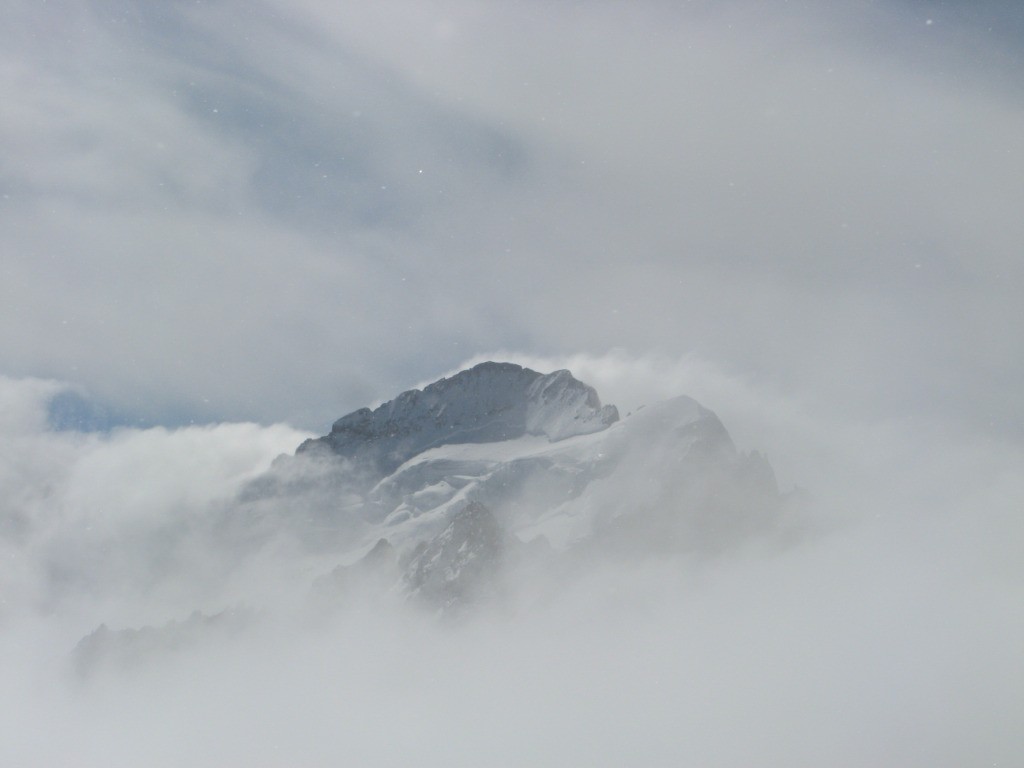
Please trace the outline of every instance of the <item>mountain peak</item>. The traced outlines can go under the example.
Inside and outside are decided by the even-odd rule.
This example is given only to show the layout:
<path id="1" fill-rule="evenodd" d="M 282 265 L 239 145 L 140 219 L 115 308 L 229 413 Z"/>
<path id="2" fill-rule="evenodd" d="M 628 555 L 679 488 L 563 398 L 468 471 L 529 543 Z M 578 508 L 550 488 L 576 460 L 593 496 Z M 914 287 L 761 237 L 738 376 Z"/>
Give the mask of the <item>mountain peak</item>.
<path id="1" fill-rule="evenodd" d="M 615 406 L 602 406 L 596 390 L 574 378 L 567 369 L 543 374 L 512 363 L 487 361 L 419 389 L 409 390 L 373 410 L 362 408 L 337 420 L 328 435 L 305 443 L 298 450 L 303 452 L 322 446 L 343 457 L 369 462 L 373 469 L 387 473 L 422 451 L 445 444 L 495 442 L 530 435 L 545 436 L 553 442 L 577 435 L 601 431 L 619 419 Z"/>

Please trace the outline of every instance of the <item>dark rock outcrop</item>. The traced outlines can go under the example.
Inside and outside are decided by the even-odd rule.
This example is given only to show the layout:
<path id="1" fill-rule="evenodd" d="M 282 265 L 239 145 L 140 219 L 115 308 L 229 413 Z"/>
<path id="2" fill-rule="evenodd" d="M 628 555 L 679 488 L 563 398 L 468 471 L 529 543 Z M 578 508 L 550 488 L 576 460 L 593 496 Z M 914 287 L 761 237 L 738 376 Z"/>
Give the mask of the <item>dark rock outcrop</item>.
<path id="1" fill-rule="evenodd" d="M 602 406 L 595 390 L 576 379 L 566 369 L 545 375 L 511 363 L 486 362 L 418 390 L 410 390 L 373 410 L 364 407 L 336 421 L 329 435 L 302 443 L 297 452 L 303 453 L 326 449 L 382 475 L 391 472 L 412 456 L 436 446 L 457 443 L 482 443 L 514 439 L 526 435 L 543 435 L 554 441 L 602 430 L 619 419 L 615 406 Z"/>
<path id="2" fill-rule="evenodd" d="M 504 530 L 488 508 L 477 502 L 470 502 L 455 515 L 446 528 L 432 540 L 416 549 L 405 569 L 404 581 L 411 595 L 445 611 L 457 609 L 493 592 L 498 588 L 502 569 L 520 542 Z"/>

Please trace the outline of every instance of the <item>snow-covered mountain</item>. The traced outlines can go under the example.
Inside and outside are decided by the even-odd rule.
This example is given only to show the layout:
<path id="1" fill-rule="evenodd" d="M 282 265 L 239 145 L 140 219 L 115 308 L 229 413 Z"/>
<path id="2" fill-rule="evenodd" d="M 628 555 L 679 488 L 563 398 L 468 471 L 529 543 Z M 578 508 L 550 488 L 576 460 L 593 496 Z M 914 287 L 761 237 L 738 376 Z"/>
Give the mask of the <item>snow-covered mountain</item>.
<path id="1" fill-rule="evenodd" d="M 419 390 L 411 390 L 373 410 L 362 409 L 337 420 L 329 434 L 301 445 L 294 456 L 281 457 L 267 474 L 249 485 L 242 495 L 234 523 L 270 530 L 289 529 L 310 547 L 352 563 L 383 539 L 401 554 L 432 543 L 469 505 L 482 505 L 506 534 L 522 543 L 541 538 L 556 553 L 601 543 L 605 546 L 706 549 L 722 547 L 770 523 L 780 499 L 771 468 L 761 454 L 739 452 L 716 414 L 685 396 L 648 406 L 621 420 L 614 406 L 602 406 L 596 392 L 564 370 L 544 375 L 513 364 L 487 362 Z"/>
<path id="2" fill-rule="evenodd" d="M 279 457 L 267 473 L 248 484 L 205 534 L 224 558 L 223 571 L 210 577 L 229 581 L 245 571 L 246 562 L 282 548 L 301 561 L 301 567 L 283 566 L 275 591 L 282 592 L 286 578 L 322 611 L 387 599 L 453 615 L 513 591 L 529 570 L 529 582 L 557 581 L 586 567 L 593 557 L 644 558 L 656 553 L 721 551 L 776 523 L 781 500 L 770 465 L 760 454 L 739 452 L 716 415 L 685 395 L 644 407 L 620 420 L 616 407 L 602 405 L 596 391 L 565 371 L 543 374 L 513 364 L 488 362 L 395 398 L 373 410 L 363 408 L 336 421 L 328 435 L 301 444 L 294 455 Z M 177 644 L 183 626 L 173 623 L 145 631 L 99 631 L 79 648 L 91 658 L 134 658 L 136 648 Z M 222 603 L 207 601 L 202 610 L 217 611 L 238 598 L 225 591 Z M 188 626 L 204 633 L 208 622 L 195 619 Z M 127 656 L 118 650 L 124 642 L 133 650 Z"/>

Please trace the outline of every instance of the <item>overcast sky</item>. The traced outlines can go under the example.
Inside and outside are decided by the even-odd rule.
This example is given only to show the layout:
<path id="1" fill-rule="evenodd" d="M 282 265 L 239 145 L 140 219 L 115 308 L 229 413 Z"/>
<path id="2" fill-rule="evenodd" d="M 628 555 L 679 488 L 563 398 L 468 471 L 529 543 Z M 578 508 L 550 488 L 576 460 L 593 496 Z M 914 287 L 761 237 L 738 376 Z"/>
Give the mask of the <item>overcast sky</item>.
<path id="1" fill-rule="evenodd" d="M 322 431 L 335 417 L 498 351 L 558 359 L 577 354 L 698 359 L 752 383 L 872 419 L 910 416 L 977 431 L 1020 437 L 1024 266 L 1024 97 L 1019 10 L 1014 3 L 868 2 L 496 3 L 450 0 L 338 4 L 313 0 L 156 3 L 126 0 L 12 0 L 0 26 L 0 243 L 0 373 L 68 381 L 122 418 L 165 424 L 245 419 Z"/>

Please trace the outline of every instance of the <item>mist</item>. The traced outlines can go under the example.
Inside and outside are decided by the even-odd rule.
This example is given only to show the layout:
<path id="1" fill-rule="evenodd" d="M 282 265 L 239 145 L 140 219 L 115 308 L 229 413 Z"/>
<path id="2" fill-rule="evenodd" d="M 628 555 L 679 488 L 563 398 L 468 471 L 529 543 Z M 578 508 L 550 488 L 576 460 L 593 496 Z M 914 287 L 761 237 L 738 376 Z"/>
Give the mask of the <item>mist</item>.
<path id="1" fill-rule="evenodd" d="M 918 1 L 574 4 L 386 0 L 367 7 L 309 0 L 159 4 L 122 0 L 11 1 L 0 32 L 0 470 L 0 763 L 14 765 L 808 765 L 1007 766 L 1024 762 L 1018 728 L 1024 717 L 1024 548 L 1023 315 L 1024 103 L 1018 75 L 1024 24 L 1015 3 Z M 755 526 L 724 523 L 712 545 L 652 546 L 641 556 L 606 546 L 545 566 L 511 565 L 500 589 L 454 619 L 398 594 L 357 590 L 324 603 L 314 586 L 369 552 L 377 530 L 358 514 L 337 513 L 361 478 L 344 461 L 276 461 L 347 413 L 487 360 L 513 361 L 542 373 L 567 368 L 627 418 L 683 394 L 717 413 L 740 453 L 758 450 L 770 463 L 780 500 Z M 670 505 L 676 489 L 621 472 L 600 498 L 608 506 Z M 131 650 L 81 672 L 82 642 L 108 632 Z M 540 519 L 563 487 L 538 484 L 515 514 Z"/>
<path id="2" fill-rule="evenodd" d="M 107 435 L 54 432 L 46 428 L 45 407 L 56 383 L 5 380 L 5 521 L 20 513 L 25 525 L 6 536 L 3 626 L 5 761 L 25 766 L 73 759 L 77 765 L 164 765 L 402 763 L 415 759 L 428 764 L 619 764 L 788 765 L 795 763 L 954 765 L 977 762 L 1012 763 L 1019 755 L 1021 600 L 1020 454 L 1009 445 L 917 436 L 904 425 L 817 424 L 792 401 L 781 420 L 795 426 L 791 444 L 812 444 L 818 460 L 793 464 L 805 477 L 814 468 L 810 504 L 754 536 L 738 534 L 724 549 L 669 552 L 640 559 L 606 556 L 557 577 L 523 571 L 504 601 L 484 604 L 453 624 L 400 599 L 357 600 L 325 612 L 309 601 L 309 584 L 347 556 L 310 550 L 286 535 L 264 543 L 237 562 L 200 534 L 186 539 L 187 559 L 154 576 L 151 547 L 187 515 L 208 515 L 307 435 L 282 427 L 245 425 L 116 431 Z M 102 622 L 115 629 L 185 622 L 196 607 L 210 614 L 233 607 L 248 612 L 236 627 L 189 636 L 83 679 L 73 672 L 72 649 Z M 779 422 L 778 406 L 690 359 L 674 366 L 693 388 L 712 387 L 723 395 L 721 409 L 745 413 L 754 428 Z M 616 373 L 643 397 L 667 385 L 663 361 L 619 357 L 574 362 L 613 383 Z M 55 561 L 80 570 L 70 585 L 45 568 Z M 36 476 L 11 471 L 29 454 Z"/>

